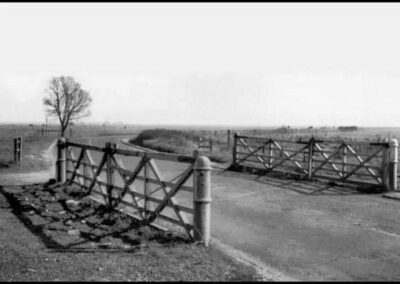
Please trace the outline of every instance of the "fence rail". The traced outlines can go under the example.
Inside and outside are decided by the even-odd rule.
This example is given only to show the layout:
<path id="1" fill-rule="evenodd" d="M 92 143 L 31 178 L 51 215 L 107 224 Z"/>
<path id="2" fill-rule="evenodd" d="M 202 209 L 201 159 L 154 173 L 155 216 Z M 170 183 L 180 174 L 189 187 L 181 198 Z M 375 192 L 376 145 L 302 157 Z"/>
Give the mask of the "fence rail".
<path id="1" fill-rule="evenodd" d="M 397 189 L 397 151 L 398 145 L 397 140 L 393 139 L 389 142 L 378 143 L 358 142 L 357 143 L 342 141 L 326 140 L 317 140 L 312 138 L 307 141 L 297 140 L 298 141 L 257 137 L 245 136 L 235 133 L 234 137 L 233 156 L 233 168 L 246 167 L 265 170 L 267 172 L 274 171 L 299 175 L 309 179 L 315 178 L 321 178 L 345 182 L 364 184 L 373 184 L 381 186 L 386 189 Z"/>
<path id="2" fill-rule="evenodd" d="M 79 185 L 82 189 L 82 194 L 88 196 L 112 209 L 121 211 L 138 220 L 143 225 L 149 225 L 162 229 L 166 229 L 165 224 L 169 225 L 178 226 L 187 234 L 190 239 L 208 244 L 210 237 L 210 173 L 211 167 L 208 158 L 204 156 L 198 156 L 198 152 L 195 152 L 193 157 L 189 156 L 147 152 L 119 149 L 116 144 L 106 143 L 106 147 L 101 147 L 77 143 L 60 138 L 58 142 L 58 155 L 56 175 L 58 181 Z M 161 171 L 160 164 L 165 172 Z M 171 166 L 176 168 L 171 171 Z"/>

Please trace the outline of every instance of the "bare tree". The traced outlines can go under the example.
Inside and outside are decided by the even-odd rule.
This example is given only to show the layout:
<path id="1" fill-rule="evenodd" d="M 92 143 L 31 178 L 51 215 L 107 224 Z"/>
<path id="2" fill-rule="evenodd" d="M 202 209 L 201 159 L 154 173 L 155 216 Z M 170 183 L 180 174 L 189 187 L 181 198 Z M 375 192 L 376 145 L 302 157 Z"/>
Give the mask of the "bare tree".
<path id="1" fill-rule="evenodd" d="M 53 77 L 50 81 L 47 91 L 49 95 L 43 99 L 43 103 L 47 108 L 46 110 L 49 116 L 58 117 L 60 122 L 61 132 L 61 136 L 63 136 L 66 129 L 71 121 L 90 115 L 89 107 L 92 100 L 88 92 L 82 89 L 80 84 L 73 79 L 75 78 L 68 76 L 62 76 L 58 77 Z"/>

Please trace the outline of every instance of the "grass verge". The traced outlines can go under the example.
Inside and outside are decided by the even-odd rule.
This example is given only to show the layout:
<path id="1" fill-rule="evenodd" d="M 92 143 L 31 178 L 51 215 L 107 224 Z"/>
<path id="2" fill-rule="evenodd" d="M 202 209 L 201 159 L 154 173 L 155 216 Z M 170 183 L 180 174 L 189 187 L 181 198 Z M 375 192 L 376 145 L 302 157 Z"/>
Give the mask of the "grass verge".
<path id="1" fill-rule="evenodd" d="M 198 145 L 197 141 L 201 138 L 201 136 L 194 134 L 189 131 L 164 129 L 150 129 L 142 131 L 137 137 L 130 140 L 131 143 L 144 147 L 163 152 L 187 155 L 191 156 Z M 205 155 L 209 157 L 211 161 L 219 163 L 227 162 L 231 157 L 231 149 L 225 144 L 220 141 L 213 139 L 213 152 L 204 152 Z"/>

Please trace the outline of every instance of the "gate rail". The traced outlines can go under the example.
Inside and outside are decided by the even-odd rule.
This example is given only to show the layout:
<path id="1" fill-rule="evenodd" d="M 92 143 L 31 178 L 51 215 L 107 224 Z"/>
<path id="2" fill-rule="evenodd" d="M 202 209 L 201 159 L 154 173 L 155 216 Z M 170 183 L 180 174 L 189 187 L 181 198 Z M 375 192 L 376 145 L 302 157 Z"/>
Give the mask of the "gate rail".
<path id="1" fill-rule="evenodd" d="M 246 136 L 235 133 L 234 137 L 233 156 L 233 161 L 232 168 L 246 167 L 262 170 L 266 172 L 274 171 L 293 174 L 310 179 L 315 177 L 337 181 L 361 184 L 369 184 L 378 185 L 386 189 L 397 190 L 397 167 L 398 143 L 396 139 L 384 143 L 352 142 L 328 140 L 319 140 L 312 138 L 307 141 L 297 140 L 298 141 L 258 137 Z"/>
<path id="2" fill-rule="evenodd" d="M 71 142 L 61 137 L 58 141 L 58 156 L 56 170 L 56 178 L 58 182 L 69 184 L 76 184 L 82 188 L 82 196 L 88 196 L 92 199 L 105 205 L 110 209 L 118 210 L 140 221 L 141 225 L 150 225 L 158 228 L 165 229 L 154 222 L 158 220 L 182 227 L 191 240 L 201 242 L 207 245 L 210 239 L 210 172 L 211 168 L 209 159 L 194 152 L 194 157 L 188 156 L 118 149 L 116 144 L 106 143 L 105 148 L 101 147 Z M 189 164 L 187 168 L 171 180 L 167 180 L 162 177 L 160 170 L 157 166 L 156 161 L 169 161 Z M 189 192 L 192 207 L 179 204 L 176 198 L 177 192 Z M 125 167 L 121 158 L 130 158 L 136 157 L 139 161 L 132 170 Z M 96 164 L 91 154 L 97 153 L 101 157 Z M 193 179 L 193 186 L 184 184 L 191 178 Z M 192 219 L 188 218 L 187 214 L 192 214 Z"/>

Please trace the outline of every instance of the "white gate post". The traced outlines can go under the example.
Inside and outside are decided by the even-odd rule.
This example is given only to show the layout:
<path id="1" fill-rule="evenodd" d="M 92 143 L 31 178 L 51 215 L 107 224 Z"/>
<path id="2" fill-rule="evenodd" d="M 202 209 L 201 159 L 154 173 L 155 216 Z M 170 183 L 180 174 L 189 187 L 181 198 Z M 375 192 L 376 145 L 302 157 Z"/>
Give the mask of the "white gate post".
<path id="1" fill-rule="evenodd" d="M 382 164 L 381 168 L 382 168 L 381 172 L 381 176 L 383 188 L 384 190 L 388 190 L 390 189 L 389 180 L 389 165 L 390 149 L 390 145 L 387 138 L 385 138 L 383 142 L 384 143 L 386 144 L 382 154 Z"/>
<path id="2" fill-rule="evenodd" d="M 211 190 L 211 166 L 210 161 L 207 157 L 203 156 L 198 156 L 198 152 L 196 151 L 193 156 L 197 158 L 194 164 L 193 172 L 194 192 L 193 205 L 194 209 L 193 218 L 193 234 L 194 240 L 204 243 L 207 247 L 210 240 L 210 224 Z"/>
<path id="3" fill-rule="evenodd" d="M 390 144 L 390 151 L 389 170 L 389 182 L 390 190 L 397 190 L 397 174 L 398 154 L 398 147 L 399 145 L 397 140 L 395 139 L 391 139 Z"/>

